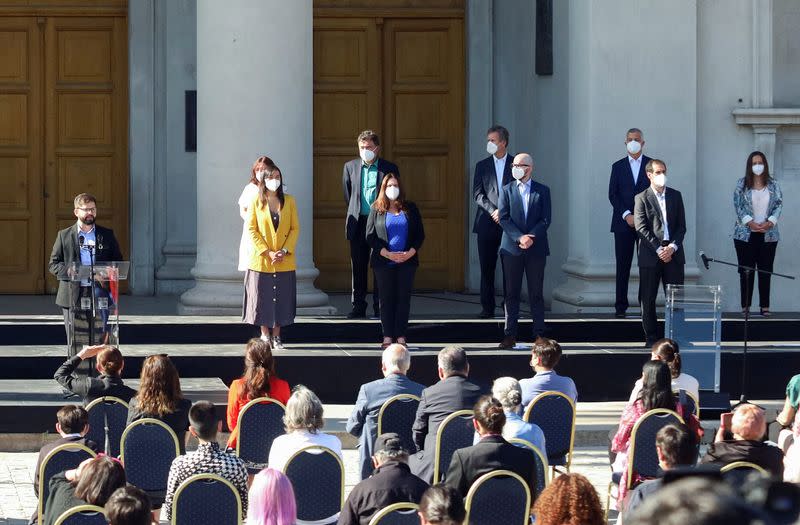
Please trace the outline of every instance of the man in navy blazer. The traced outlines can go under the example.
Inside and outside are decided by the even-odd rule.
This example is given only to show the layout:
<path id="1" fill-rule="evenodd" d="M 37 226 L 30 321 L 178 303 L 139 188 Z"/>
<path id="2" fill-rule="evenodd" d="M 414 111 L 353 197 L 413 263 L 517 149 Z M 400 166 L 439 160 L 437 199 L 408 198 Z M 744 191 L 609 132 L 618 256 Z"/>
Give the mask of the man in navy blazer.
<path id="1" fill-rule="evenodd" d="M 650 158 L 642 153 L 644 143 L 642 131 L 637 128 L 632 128 L 627 131 L 625 142 L 628 155 L 613 163 L 609 184 L 608 198 L 613 208 L 610 231 L 614 233 L 616 266 L 616 283 L 615 316 L 623 319 L 628 306 L 628 287 L 633 256 L 638 237 L 634 229 L 633 209 L 635 196 L 649 187 L 649 181 L 645 173 L 645 167 Z"/>
<path id="2" fill-rule="evenodd" d="M 359 438 L 359 457 L 361 468 L 361 480 L 366 479 L 371 475 L 374 469 L 372 461 L 375 441 L 377 437 L 377 424 L 378 414 L 383 403 L 390 398 L 399 394 L 411 394 L 419 397 L 425 387 L 421 384 L 408 379 L 406 375 L 411 365 L 411 356 L 406 347 L 400 344 L 392 344 L 385 349 L 382 356 L 382 371 L 384 378 L 361 385 L 355 406 L 346 424 L 346 429 L 350 434 Z"/>
<path id="3" fill-rule="evenodd" d="M 544 334 L 544 316 L 543 283 L 546 258 L 549 254 L 547 231 L 551 222 L 551 204 L 549 187 L 532 180 L 533 162 L 530 154 L 522 153 L 515 156 L 512 166 L 512 175 L 515 180 L 502 188 L 499 201 L 499 218 L 503 233 L 500 250 L 505 280 L 505 320 L 504 337 L 498 348 L 505 349 L 513 348 L 516 343 L 521 288 L 523 273 L 526 277 L 533 324 L 533 340 Z"/>
<path id="4" fill-rule="evenodd" d="M 490 156 L 476 163 L 473 184 L 473 196 L 477 206 L 473 229 L 473 233 L 477 234 L 477 244 L 481 272 L 480 285 L 480 296 L 482 309 L 478 318 L 493 318 L 496 307 L 495 294 L 495 272 L 502 235 L 502 229 L 499 223 L 499 215 L 498 206 L 500 190 L 511 181 L 511 165 L 513 157 L 507 151 L 509 136 L 508 130 L 502 126 L 494 125 L 487 132 L 487 151 Z"/>

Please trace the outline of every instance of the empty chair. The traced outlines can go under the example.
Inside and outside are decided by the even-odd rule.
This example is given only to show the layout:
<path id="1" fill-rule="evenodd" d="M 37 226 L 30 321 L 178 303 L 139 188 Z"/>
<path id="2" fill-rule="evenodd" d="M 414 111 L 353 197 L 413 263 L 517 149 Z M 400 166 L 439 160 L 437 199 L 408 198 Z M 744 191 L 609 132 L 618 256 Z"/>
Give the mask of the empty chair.
<path id="1" fill-rule="evenodd" d="M 564 466 L 569 472 L 571 462 L 574 442 L 576 407 L 571 398 L 563 393 L 554 391 L 546 391 L 536 396 L 525 410 L 524 421 L 535 424 L 541 428 L 545 437 L 548 464 L 555 470 L 555 466 Z"/>
<path id="2" fill-rule="evenodd" d="M 376 513 L 370 520 L 369 525 L 419 525 L 419 520 L 417 513 L 419 506 L 416 504 L 407 502 L 393 504 L 385 507 Z"/>
<path id="3" fill-rule="evenodd" d="M 403 448 L 411 454 L 415 449 L 412 433 L 412 427 L 415 420 L 417 409 L 420 401 L 420 397 L 410 394 L 398 394 L 386 400 L 381 407 L 378 414 L 377 427 L 377 437 L 384 433 L 395 433 L 400 436 Z"/>
<path id="4" fill-rule="evenodd" d="M 41 462 L 39 469 L 39 497 L 37 515 L 38 513 L 38 523 L 43 523 L 44 505 L 48 498 L 49 494 L 49 490 L 50 478 L 55 474 L 76 468 L 83 461 L 92 457 L 96 457 L 96 453 L 84 445 L 76 443 L 68 443 L 59 446 L 50 451 Z"/>
<path id="5" fill-rule="evenodd" d="M 89 431 L 86 438 L 102 446 L 106 454 L 116 457 L 120 455 L 120 440 L 126 425 L 128 413 L 128 403 L 121 399 L 111 396 L 105 396 L 94 400 L 86 406 L 89 417 Z"/>
<path id="6" fill-rule="evenodd" d="M 461 410 L 453 413 L 444 419 L 437 430 L 434 460 L 434 467 L 433 484 L 440 482 L 442 477 L 446 473 L 452 459 L 453 453 L 459 449 L 473 445 L 474 429 L 472 422 L 473 416 L 473 410 Z"/>
<path id="7" fill-rule="evenodd" d="M 170 427 L 161 421 L 153 418 L 145 418 L 133 422 L 123 432 L 121 440 L 121 459 L 125 467 L 128 482 L 133 485 L 145 491 L 151 499 L 154 507 L 159 509 L 165 498 L 168 475 L 172 461 L 181 453 L 177 437 Z"/>
<path id="8" fill-rule="evenodd" d="M 530 450 L 534 453 L 536 460 L 536 482 L 537 494 L 532 494 L 533 502 L 537 499 L 539 494 L 544 490 L 549 483 L 549 476 L 547 459 L 539 449 L 529 441 L 519 438 L 511 438 L 507 440 L 509 443 L 519 445 Z"/>
<path id="9" fill-rule="evenodd" d="M 229 481 L 215 474 L 196 474 L 183 482 L 175 492 L 172 505 L 172 525 L 193 525 L 242 524 L 242 507 L 240 495 L 237 490 Z"/>
<path id="10" fill-rule="evenodd" d="M 236 453 L 247 464 L 248 470 L 253 474 L 261 470 L 267 465 L 270 449 L 274 438 L 285 433 L 283 418 L 285 411 L 285 405 L 274 399 L 267 397 L 262 397 L 250 401 L 242 408 L 239 414 L 237 426 L 239 434 L 236 444 Z"/>
<path id="11" fill-rule="evenodd" d="M 59 516 L 54 525 L 107 525 L 107 520 L 103 508 L 95 505 L 81 505 L 69 509 Z"/>
<path id="12" fill-rule="evenodd" d="M 284 474 L 289 478 L 294 489 L 297 511 L 298 524 L 311 522 L 326 523 L 335 523 L 344 503 L 344 469 L 341 459 L 334 451 L 325 447 L 312 446 L 301 449 L 289 458 L 283 470 Z"/>
<path id="13" fill-rule="evenodd" d="M 506 470 L 497 470 L 483 475 L 474 482 L 467 495 L 465 504 L 467 516 L 465 524 L 470 525 L 527 525 L 530 519 L 531 497 L 527 483 L 516 473 Z"/>

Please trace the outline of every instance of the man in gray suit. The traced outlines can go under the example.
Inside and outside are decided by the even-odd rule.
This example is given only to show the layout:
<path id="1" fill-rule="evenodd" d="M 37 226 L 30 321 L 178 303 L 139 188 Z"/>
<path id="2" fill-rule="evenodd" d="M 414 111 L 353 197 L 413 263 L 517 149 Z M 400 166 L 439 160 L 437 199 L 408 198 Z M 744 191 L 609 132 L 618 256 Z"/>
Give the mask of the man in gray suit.
<path id="1" fill-rule="evenodd" d="M 680 191 L 667 187 L 667 168 L 664 160 L 652 159 L 646 164 L 646 171 L 651 187 L 635 196 L 634 213 L 635 229 L 640 239 L 638 246 L 638 262 L 640 273 L 640 297 L 643 327 L 648 348 L 665 335 L 659 330 L 656 315 L 656 300 L 660 281 L 665 289 L 667 284 L 683 284 L 685 257 L 682 245 L 686 232 L 685 211 Z"/>
<path id="2" fill-rule="evenodd" d="M 373 130 L 365 130 L 356 138 L 360 157 L 344 163 L 343 174 L 343 183 L 344 199 L 348 206 L 346 221 L 346 237 L 350 244 L 350 250 L 352 277 L 352 310 L 347 317 L 351 319 L 366 317 L 366 299 L 370 253 L 370 248 L 366 241 L 366 224 L 371 206 L 378 194 L 384 177 L 388 173 L 393 173 L 399 178 L 399 169 L 395 164 L 378 157 L 380 150 L 380 141 L 378 136 Z M 376 317 L 380 317 L 377 282 L 373 277 L 373 309 Z"/>
<path id="3" fill-rule="evenodd" d="M 411 356 L 406 347 L 400 344 L 392 344 L 384 350 L 382 358 L 382 371 L 384 378 L 361 385 L 355 405 L 346 425 L 346 430 L 354 436 L 359 437 L 359 456 L 361 468 L 361 479 L 366 479 L 373 473 L 373 467 L 372 460 L 374 443 L 377 437 L 377 418 L 381 407 L 386 400 L 398 394 L 411 394 L 419 397 L 423 390 L 424 386 L 411 380 L 406 376 L 411 364 Z"/>

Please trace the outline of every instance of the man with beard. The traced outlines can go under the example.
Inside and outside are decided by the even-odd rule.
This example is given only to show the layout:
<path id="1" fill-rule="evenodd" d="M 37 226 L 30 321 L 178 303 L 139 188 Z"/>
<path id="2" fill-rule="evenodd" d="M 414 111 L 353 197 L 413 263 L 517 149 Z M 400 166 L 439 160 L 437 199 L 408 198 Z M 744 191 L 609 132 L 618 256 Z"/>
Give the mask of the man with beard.
<path id="1" fill-rule="evenodd" d="M 49 261 L 49 270 L 59 281 L 56 303 L 63 311 L 68 348 L 70 357 L 79 350 L 73 340 L 72 319 L 70 313 L 71 307 L 79 307 L 83 310 L 88 310 L 85 305 L 91 296 L 91 286 L 88 280 L 77 282 L 69 280 L 74 276 L 73 264 L 89 266 L 93 257 L 95 266 L 106 262 L 122 260 L 122 255 L 117 241 L 112 230 L 95 224 L 97 211 L 96 198 L 89 193 L 81 193 L 74 198 L 74 214 L 77 219 L 77 223 L 58 232 Z M 101 285 L 105 283 L 95 283 L 95 297 L 104 297 L 111 301 L 108 291 Z M 94 343 L 107 343 L 99 338 Z"/>

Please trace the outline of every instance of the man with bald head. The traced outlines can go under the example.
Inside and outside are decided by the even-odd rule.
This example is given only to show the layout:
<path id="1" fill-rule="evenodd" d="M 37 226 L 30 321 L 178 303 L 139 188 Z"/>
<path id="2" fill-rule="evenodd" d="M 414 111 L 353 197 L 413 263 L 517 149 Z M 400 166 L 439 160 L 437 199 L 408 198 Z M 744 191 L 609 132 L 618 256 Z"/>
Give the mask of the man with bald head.
<path id="1" fill-rule="evenodd" d="M 722 466 L 739 461 L 744 461 L 756 464 L 764 468 L 773 476 L 779 479 L 783 479 L 783 452 L 775 445 L 763 441 L 766 431 L 766 419 L 764 410 L 754 404 L 742 404 L 734 411 L 729 429 L 721 425 L 715 436 L 715 441 L 709 447 L 700 463 L 710 463 Z M 728 433 L 732 433 L 732 439 L 726 439 Z"/>
<path id="2" fill-rule="evenodd" d="M 505 320 L 504 337 L 498 347 L 502 349 L 512 349 L 516 343 L 522 280 L 525 274 L 533 323 L 533 340 L 544 335 L 544 314 L 543 283 L 546 258 L 549 254 L 547 233 L 551 220 L 551 206 L 550 191 L 547 186 L 532 180 L 534 166 L 531 156 L 525 152 L 514 156 L 512 167 L 513 181 L 504 186 L 500 194 L 498 207 L 500 224 L 503 230 L 500 251 L 505 281 Z"/>
<path id="3" fill-rule="evenodd" d="M 377 418 L 381 407 L 386 400 L 398 394 L 410 394 L 420 397 L 424 386 L 409 379 L 406 375 L 410 368 L 411 360 L 410 354 L 406 347 L 400 344 L 392 344 L 383 351 L 381 368 L 384 378 L 364 384 L 360 387 L 356 403 L 346 426 L 346 430 L 354 436 L 359 437 L 359 453 L 361 469 L 361 479 L 367 479 L 374 471 L 372 460 L 374 443 L 377 437 Z"/>

